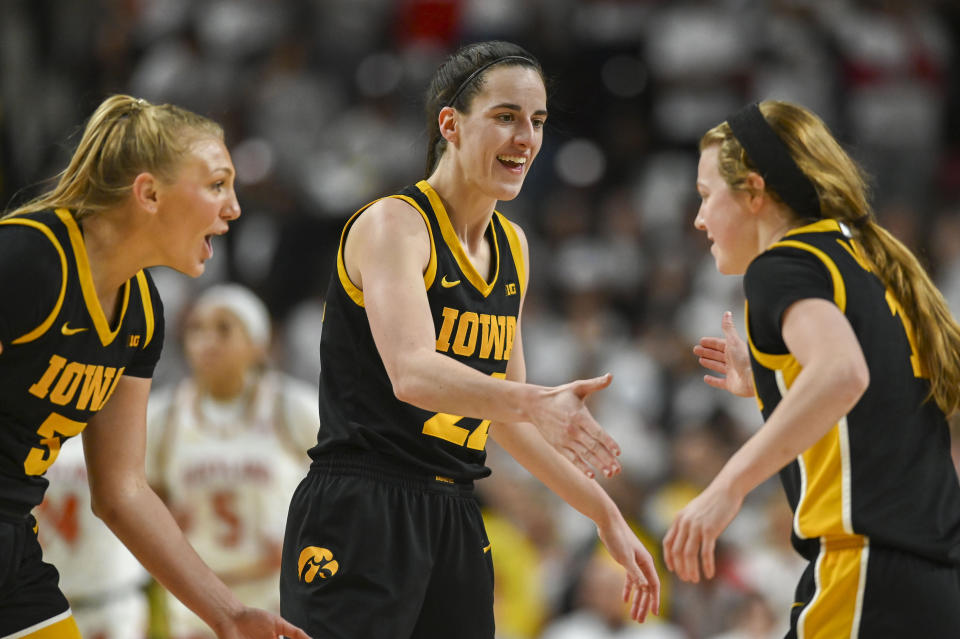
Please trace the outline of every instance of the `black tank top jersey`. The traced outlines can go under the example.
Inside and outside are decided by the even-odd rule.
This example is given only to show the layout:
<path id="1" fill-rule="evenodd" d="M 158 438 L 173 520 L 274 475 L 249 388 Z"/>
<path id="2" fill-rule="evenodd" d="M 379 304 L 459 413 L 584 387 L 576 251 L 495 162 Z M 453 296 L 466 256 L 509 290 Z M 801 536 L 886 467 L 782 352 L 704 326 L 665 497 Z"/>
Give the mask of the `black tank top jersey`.
<path id="1" fill-rule="evenodd" d="M 80 227 L 68 210 L 60 209 L 0 219 L 0 345 L 0 514 L 26 517 L 42 500 L 48 482 L 42 475 L 56 459 L 62 442 L 80 432 L 112 394 L 121 375 L 151 377 L 163 343 L 163 317 L 161 301 L 149 274 L 141 270 L 120 289 L 118 317 L 111 328 L 97 298 Z"/>
<path id="2" fill-rule="evenodd" d="M 332 275 L 326 301 L 321 343 L 320 407 L 321 425 L 317 445 L 309 452 L 315 460 L 332 452 L 373 453 L 426 473 L 464 482 L 489 475 L 485 466 L 488 420 L 426 411 L 397 399 L 372 337 L 363 304 L 363 293 L 347 277 L 343 256 L 344 241 L 353 223 L 368 205 L 352 216 L 343 229 L 337 260 L 337 272 Z M 431 256 L 423 278 L 436 332 L 436 351 L 489 375 L 504 377 L 514 341 L 524 278 L 524 267 L 521 246 L 511 222 L 495 211 L 486 235 L 493 248 L 489 283 L 477 272 L 463 250 L 438 195 L 425 180 L 392 196 L 406 201 L 421 214 L 430 233 Z"/>
<path id="3" fill-rule="evenodd" d="M 745 274 L 747 332 L 758 399 L 766 420 L 802 370 L 783 342 L 780 330 L 782 315 L 793 302 L 810 297 L 830 300 L 846 315 L 857 337 L 869 367 L 870 385 L 861 400 L 823 438 L 779 473 L 794 513 L 793 542 L 799 552 L 810 559 L 822 540 L 867 535 L 872 545 L 890 546 L 943 562 L 960 563 L 960 485 L 950 457 L 948 428 L 944 414 L 932 400 L 926 401 L 931 388 L 914 353 L 912 328 L 900 305 L 862 257 L 862 250 L 835 220 L 824 220 L 793 230 L 753 261 Z"/>

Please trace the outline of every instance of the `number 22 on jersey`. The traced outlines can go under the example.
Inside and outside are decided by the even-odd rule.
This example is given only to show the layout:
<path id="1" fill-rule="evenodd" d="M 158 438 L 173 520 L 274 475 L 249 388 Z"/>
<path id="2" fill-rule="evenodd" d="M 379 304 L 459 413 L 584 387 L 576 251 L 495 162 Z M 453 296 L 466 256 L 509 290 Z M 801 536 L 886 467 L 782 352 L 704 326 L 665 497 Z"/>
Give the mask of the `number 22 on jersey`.
<path id="1" fill-rule="evenodd" d="M 439 438 L 461 446 L 476 450 L 484 450 L 491 420 L 482 420 L 472 431 L 457 424 L 465 418 L 462 416 L 452 415 L 444 413 L 437 413 L 425 422 L 422 430 L 423 434 Z M 494 378 L 505 379 L 507 373 L 491 373 Z"/>

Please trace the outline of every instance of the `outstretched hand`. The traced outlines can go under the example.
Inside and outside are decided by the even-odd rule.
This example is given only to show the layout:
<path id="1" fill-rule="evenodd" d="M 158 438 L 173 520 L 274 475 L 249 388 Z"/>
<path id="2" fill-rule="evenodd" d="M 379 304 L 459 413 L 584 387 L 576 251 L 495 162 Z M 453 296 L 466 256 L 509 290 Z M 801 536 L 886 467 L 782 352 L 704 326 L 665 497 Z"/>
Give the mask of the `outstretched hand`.
<path id="1" fill-rule="evenodd" d="M 652 556 L 624 521 L 621 526 L 616 526 L 611 530 L 605 531 L 598 528 L 599 537 L 610 554 L 627 572 L 623 591 L 623 601 L 629 603 L 633 596 L 633 601 L 630 612 L 630 617 L 641 624 L 645 621 L 648 613 L 659 615 L 661 586 Z"/>
<path id="2" fill-rule="evenodd" d="M 231 625 L 217 632 L 219 639 L 276 639 L 282 636 L 291 639 L 311 639 L 304 631 L 276 615 L 261 609 L 246 607 L 241 612 L 231 619 Z"/>
<path id="3" fill-rule="evenodd" d="M 547 442 L 590 478 L 595 477 L 594 468 L 610 478 L 620 472 L 621 466 L 616 458 L 621 450 L 615 441 L 594 419 L 585 405 L 586 400 L 591 394 L 610 385 L 613 376 L 609 374 L 586 380 L 579 380 L 549 389 L 539 406 L 535 409 L 531 420 Z"/>
<path id="4" fill-rule="evenodd" d="M 735 395 L 746 397 L 754 397 L 754 388 L 747 345 L 737 332 L 731 312 L 727 311 L 722 316 L 721 325 L 724 338 L 703 337 L 693 350 L 701 366 L 722 375 L 723 376 L 705 375 L 704 380 L 708 385 L 725 390 Z"/>
<path id="5" fill-rule="evenodd" d="M 734 518 L 742 505 L 743 498 L 719 487 L 713 482 L 705 491 L 695 498 L 677 514 L 663 541 L 664 559 L 668 569 L 672 571 L 682 580 L 695 583 L 700 581 L 701 567 L 704 578 L 711 579 L 716 573 L 715 549 L 718 537 Z"/>

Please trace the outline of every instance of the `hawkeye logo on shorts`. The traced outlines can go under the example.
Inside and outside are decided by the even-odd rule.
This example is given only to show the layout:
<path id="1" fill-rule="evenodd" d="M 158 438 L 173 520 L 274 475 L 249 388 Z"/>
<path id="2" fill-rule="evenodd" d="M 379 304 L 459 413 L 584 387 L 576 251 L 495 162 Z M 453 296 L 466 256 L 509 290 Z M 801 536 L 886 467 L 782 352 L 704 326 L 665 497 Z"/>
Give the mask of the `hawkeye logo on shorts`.
<path id="1" fill-rule="evenodd" d="M 316 577 L 327 579 L 336 575 L 339 569 L 339 564 L 333 557 L 333 553 L 329 550 L 322 547 L 310 546 L 303 549 L 300 554 L 298 564 L 298 578 L 305 583 L 312 583 Z"/>

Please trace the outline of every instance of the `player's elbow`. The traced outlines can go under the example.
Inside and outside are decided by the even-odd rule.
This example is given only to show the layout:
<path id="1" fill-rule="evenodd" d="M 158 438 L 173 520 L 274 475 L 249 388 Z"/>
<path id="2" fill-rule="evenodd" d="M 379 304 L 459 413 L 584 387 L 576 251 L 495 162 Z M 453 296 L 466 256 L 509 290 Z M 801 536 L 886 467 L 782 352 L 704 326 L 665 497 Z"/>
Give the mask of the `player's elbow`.
<path id="1" fill-rule="evenodd" d="M 833 376 L 836 383 L 834 387 L 836 392 L 851 406 L 857 403 L 866 391 L 870 383 L 870 372 L 865 359 L 862 357 L 838 359 L 836 368 Z"/>
<path id="2" fill-rule="evenodd" d="M 121 483 L 101 482 L 91 483 L 91 509 L 94 515 L 109 525 L 120 516 L 129 504 L 137 500 L 135 486 L 131 485 L 125 486 Z"/>
<path id="3" fill-rule="evenodd" d="M 401 401 L 409 404 L 418 405 L 424 399 L 424 384 L 420 383 L 416 375 L 402 373 L 391 379 L 393 392 L 396 398 Z"/>
<path id="4" fill-rule="evenodd" d="M 91 500 L 90 504 L 91 510 L 95 516 L 105 522 L 109 522 L 117 511 L 114 501 L 102 491 L 91 491 Z"/>
<path id="5" fill-rule="evenodd" d="M 421 372 L 425 367 L 416 354 L 412 353 L 391 363 L 386 367 L 394 395 L 399 400 L 410 404 L 419 405 L 425 399 L 429 389 L 429 385 Z"/>

